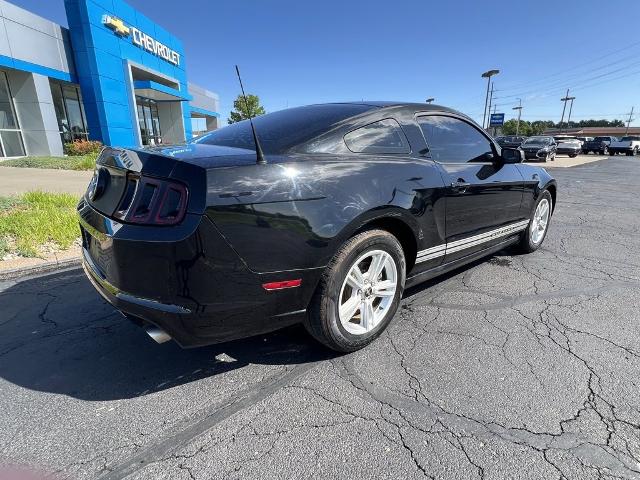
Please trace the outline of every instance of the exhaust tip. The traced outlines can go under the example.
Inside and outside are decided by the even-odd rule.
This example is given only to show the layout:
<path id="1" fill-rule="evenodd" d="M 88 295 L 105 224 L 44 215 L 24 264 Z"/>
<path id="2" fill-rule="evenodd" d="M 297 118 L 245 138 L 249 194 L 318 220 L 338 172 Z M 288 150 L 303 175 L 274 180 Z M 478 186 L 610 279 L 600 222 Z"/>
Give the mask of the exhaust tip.
<path id="1" fill-rule="evenodd" d="M 155 326 L 150 326 L 144 329 L 146 332 L 156 343 L 161 344 L 173 339 L 170 335 L 163 330 Z"/>

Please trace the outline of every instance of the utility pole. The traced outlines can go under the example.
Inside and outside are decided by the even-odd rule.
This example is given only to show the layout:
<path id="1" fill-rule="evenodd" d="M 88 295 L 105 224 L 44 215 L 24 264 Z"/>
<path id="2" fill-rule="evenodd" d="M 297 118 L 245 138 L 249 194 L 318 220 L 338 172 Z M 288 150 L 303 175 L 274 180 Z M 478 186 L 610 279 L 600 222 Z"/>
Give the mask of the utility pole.
<path id="1" fill-rule="evenodd" d="M 562 124 L 563 124 L 566 107 L 566 102 L 569 101 L 569 89 L 567 89 L 567 92 L 564 98 L 561 99 L 564 103 L 562 115 L 559 127 L 560 127 L 559 130 L 562 131 Z"/>
<path id="2" fill-rule="evenodd" d="M 521 117 L 521 111 L 523 107 L 522 107 L 521 103 L 521 99 L 518 98 L 519 102 L 519 106 L 511 108 L 514 110 L 518 110 L 517 127 L 516 132 L 516 136 L 520 135 L 519 134 L 519 125 Z"/>
<path id="3" fill-rule="evenodd" d="M 488 111 L 487 121 L 486 130 L 489 131 L 490 129 L 490 123 L 491 111 L 494 88 L 494 85 L 492 81 L 491 83 L 491 89 L 489 98 Z"/>
<path id="4" fill-rule="evenodd" d="M 572 111 L 573 101 L 574 101 L 576 97 L 574 96 L 570 96 L 572 97 L 568 97 L 568 99 L 570 102 L 570 107 L 567 122 L 567 128 L 570 128 L 570 120 Z"/>
<path id="5" fill-rule="evenodd" d="M 436 98 L 427 98 L 426 101 L 427 104 L 431 104 L 435 99 Z"/>
<path id="6" fill-rule="evenodd" d="M 628 121 L 627 122 L 625 133 L 625 137 L 628 133 L 628 132 L 630 125 L 631 121 L 633 120 L 632 117 L 634 111 L 634 107 L 632 106 L 631 112 L 630 112 Z"/>
<path id="7" fill-rule="evenodd" d="M 483 118 L 483 124 L 482 126 L 484 130 L 485 126 L 487 114 L 487 109 L 489 94 L 489 89 L 491 81 L 491 77 L 500 73 L 500 71 L 496 69 L 492 69 L 494 70 L 489 70 L 481 74 L 481 78 L 487 78 L 487 86 L 485 102 Z M 489 110 L 490 113 L 490 107 Z"/>

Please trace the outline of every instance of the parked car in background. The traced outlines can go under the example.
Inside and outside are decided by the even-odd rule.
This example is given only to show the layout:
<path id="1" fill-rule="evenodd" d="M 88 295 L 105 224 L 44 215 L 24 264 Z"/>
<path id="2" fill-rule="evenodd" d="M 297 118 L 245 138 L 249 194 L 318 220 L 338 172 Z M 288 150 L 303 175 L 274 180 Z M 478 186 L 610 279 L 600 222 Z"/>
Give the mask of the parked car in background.
<path id="1" fill-rule="evenodd" d="M 574 138 L 578 139 L 581 143 L 581 145 L 584 145 L 584 143 L 589 141 L 593 140 L 594 137 L 592 137 L 578 136 Z"/>
<path id="2" fill-rule="evenodd" d="M 640 151 L 640 137 L 636 136 L 624 136 L 617 141 L 611 142 L 609 146 L 609 152 L 611 155 L 615 155 L 618 153 L 622 154 L 623 153 L 629 156 L 633 155 L 637 155 Z"/>
<path id="3" fill-rule="evenodd" d="M 613 142 L 619 141 L 617 137 L 607 136 L 599 136 L 594 138 L 583 143 L 582 147 L 582 151 L 584 154 L 588 154 L 592 152 L 601 154 L 602 155 L 609 155 L 609 145 Z"/>
<path id="4" fill-rule="evenodd" d="M 521 145 L 520 148 L 525 154 L 525 159 L 535 159 L 545 161 L 554 161 L 556 154 L 556 143 L 553 137 L 549 136 L 535 136 L 527 138 Z"/>
<path id="5" fill-rule="evenodd" d="M 105 148 L 99 156 L 93 179 L 78 207 L 82 236 L 85 272 L 101 295 L 160 342 L 173 339 L 186 348 L 264 333 L 300 321 L 319 342 L 342 353 L 362 348 L 380 335 L 394 318 L 405 289 L 514 244 L 523 252 L 533 252 L 543 243 L 556 201 L 556 181 L 541 167 L 521 164 L 522 151 L 501 147 L 467 116 L 437 105 L 370 102 L 315 105 L 287 109 L 254 118 L 256 137 L 248 120 L 229 125 L 180 145 L 145 148 Z M 256 148 L 255 138 L 261 140 L 261 149 Z"/>
<path id="6" fill-rule="evenodd" d="M 497 143 L 502 147 L 507 148 L 518 148 L 523 142 L 528 137 L 524 136 L 501 136 L 496 138 Z"/>
<path id="7" fill-rule="evenodd" d="M 575 157 L 581 152 L 582 146 L 581 141 L 574 137 L 554 137 L 557 144 L 556 154 L 561 155 L 567 155 L 571 158 Z"/>

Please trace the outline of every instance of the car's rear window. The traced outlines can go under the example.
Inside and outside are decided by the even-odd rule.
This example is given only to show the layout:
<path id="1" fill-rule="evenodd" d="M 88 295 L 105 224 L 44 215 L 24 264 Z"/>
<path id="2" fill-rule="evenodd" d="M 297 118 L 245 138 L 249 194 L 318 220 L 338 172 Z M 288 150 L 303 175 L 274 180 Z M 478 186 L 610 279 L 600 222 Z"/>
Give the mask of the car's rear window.
<path id="1" fill-rule="evenodd" d="M 262 149 L 268 154 L 278 154 L 283 153 L 296 146 L 305 143 L 318 136 L 330 130 L 342 121 L 377 107 L 359 104 L 323 104 L 287 109 L 255 117 L 253 120 Z M 191 142 L 247 149 L 256 149 L 249 121 L 245 120 L 219 129 L 192 140 Z"/>

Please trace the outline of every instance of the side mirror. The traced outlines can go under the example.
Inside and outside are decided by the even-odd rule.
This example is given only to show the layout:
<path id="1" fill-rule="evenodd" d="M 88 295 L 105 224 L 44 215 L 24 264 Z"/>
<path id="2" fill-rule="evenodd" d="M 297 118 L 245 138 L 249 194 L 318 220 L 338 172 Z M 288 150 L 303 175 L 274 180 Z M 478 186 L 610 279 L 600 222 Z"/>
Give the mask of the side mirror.
<path id="1" fill-rule="evenodd" d="M 501 153 L 501 159 L 504 164 L 511 164 L 520 163 L 524 161 L 524 153 L 521 149 L 506 148 L 502 148 Z"/>

